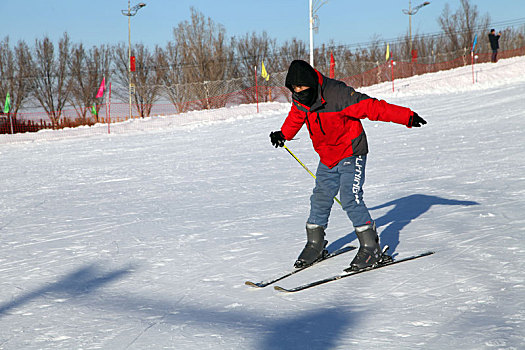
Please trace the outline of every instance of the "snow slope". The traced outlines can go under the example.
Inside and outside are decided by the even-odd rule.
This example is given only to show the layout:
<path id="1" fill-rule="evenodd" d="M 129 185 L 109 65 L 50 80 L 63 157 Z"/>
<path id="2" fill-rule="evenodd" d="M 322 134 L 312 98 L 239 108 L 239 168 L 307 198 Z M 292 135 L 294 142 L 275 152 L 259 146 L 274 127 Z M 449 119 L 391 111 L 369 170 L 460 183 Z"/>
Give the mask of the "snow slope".
<path id="1" fill-rule="evenodd" d="M 158 117 L 113 126 L 109 136 L 106 126 L 0 137 L 0 349 L 452 349 L 521 349 L 525 343 L 525 166 L 525 58 L 516 58 L 477 66 L 478 84 L 472 84 L 470 67 L 397 81 L 395 94 L 387 83 L 361 90 L 371 95 L 413 108 L 430 123 L 421 129 L 409 129 L 398 125 L 365 121 L 371 152 L 368 159 L 365 198 L 378 225 L 382 244 L 389 244 L 395 256 L 400 257 L 431 249 L 437 254 L 292 294 L 283 294 L 268 288 L 257 290 L 244 285 L 245 280 L 260 280 L 290 269 L 305 240 L 304 228 L 313 180 L 283 149 L 275 149 L 269 144 L 268 132 L 279 128 L 290 106 L 286 104 L 266 104 L 257 115 L 254 105 L 168 117 Z M 341 272 L 348 264 L 354 253 L 348 253 L 288 278 L 278 284 L 293 286 Z M 341 209 L 335 203 L 327 232 L 330 250 L 357 242 L 352 226 Z M 306 130 L 287 146 L 314 171 L 318 159 L 311 146 Z"/>

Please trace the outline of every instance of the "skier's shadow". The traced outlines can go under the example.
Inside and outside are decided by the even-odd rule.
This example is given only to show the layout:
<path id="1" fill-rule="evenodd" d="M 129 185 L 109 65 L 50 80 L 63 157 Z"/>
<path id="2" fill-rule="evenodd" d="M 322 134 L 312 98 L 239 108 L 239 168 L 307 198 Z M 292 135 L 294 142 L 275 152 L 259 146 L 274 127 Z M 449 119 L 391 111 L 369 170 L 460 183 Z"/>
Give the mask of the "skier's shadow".
<path id="1" fill-rule="evenodd" d="M 400 231 L 413 220 L 417 218 L 429 210 L 433 205 L 457 205 L 464 206 L 479 205 L 479 203 L 472 201 L 463 201 L 441 198 L 441 197 L 417 194 L 397 199 L 369 209 L 374 210 L 392 206 L 394 207 L 386 214 L 375 220 L 377 227 L 385 227 L 380 234 L 381 246 L 390 245 L 389 253 L 393 254 L 399 244 Z M 327 247 L 328 251 L 334 251 L 357 239 L 355 232 L 353 232 L 335 241 Z"/>
<path id="2" fill-rule="evenodd" d="M 10 301 L 2 303 L 0 300 L 0 319 L 12 310 L 30 302 L 43 296 L 50 295 L 70 298 L 84 296 L 91 293 L 105 285 L 122 278 L 131 272 L 132 268 L 125 268 L 107 272 L 103 272 L 98 265 L 93 264 L 82 267 L 77 270 L 70 273 L 60 280 L 48 285 L 26 293 L 19 296 Z"/>

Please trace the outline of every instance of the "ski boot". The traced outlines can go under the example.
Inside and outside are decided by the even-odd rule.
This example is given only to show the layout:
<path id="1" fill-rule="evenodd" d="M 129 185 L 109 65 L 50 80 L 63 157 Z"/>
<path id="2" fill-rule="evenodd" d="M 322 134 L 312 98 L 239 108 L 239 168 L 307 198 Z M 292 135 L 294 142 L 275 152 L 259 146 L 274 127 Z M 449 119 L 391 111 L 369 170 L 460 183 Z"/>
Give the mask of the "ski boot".
<path id="1" fill-rule="evenodd" d="M 302 268 L 307 266 L 323 258 L 327 255 L 327 251 L 324 249 L 329 241 L 324 240 L 325 235 L 324 228 L 321 226 L 307 223 L 306 226 L 307 238 L 307 242 L 303 250 L 297 259 L 294 265 L 297 268 Z"/>
<path id="2" fill-rule="evenodd" d="M 344 271 L 356 271 L 379 264 L 384 261 L 388 260 L 389 256 L 383 253 L 379 243 L 379 239 L 377 235 L 375 223 L 357 227 L 355 229 L 360 245 L 358 252 L 350 264 L 350 267 Z"/>

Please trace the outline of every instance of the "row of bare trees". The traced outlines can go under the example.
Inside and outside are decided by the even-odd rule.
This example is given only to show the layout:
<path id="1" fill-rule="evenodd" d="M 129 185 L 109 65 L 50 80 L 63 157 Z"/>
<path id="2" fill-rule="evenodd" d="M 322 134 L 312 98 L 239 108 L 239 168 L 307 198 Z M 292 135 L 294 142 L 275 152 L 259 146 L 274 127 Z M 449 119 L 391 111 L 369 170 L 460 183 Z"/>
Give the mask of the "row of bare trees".
<path id="1" fill-rule="evenodd" d="M 57 123 L 65 106 L 70 105 L 76 109 L 79 117 L 88 122 L 91 107 L 95 102 L 96 90 L 101 81 L 103 76 L 108 75 L 111 70 L 111 61 L 110 48 L 106 46 L 96 47 L 86 50 L 82 44 L 72 45 L 67 34 L 55 45 L 46 37 L 36 40 L 33 50 L 23 41 L 18 42 L 14 48 L 10 48 L 8 37 L 0 42 L 0 96 L 5 96 L 9 91 L 11 99 L 11 106 L 10 115 L 15 118 L 21 109 L 25 106 L 39 106 L 46 112 L 53 125 Z"/>
<path id="2" fill-rule="evenodd" d="M 141 116 L 149 116 L 152 105 L 160 99 L 168 101 L 180 111 L 186 110 L 186 103 L 190 101 L 203 101 L 199 108 L 211 108 L 209 97 L 242 90 L 253 86 L 254 66 L 260 67 L 262 60 L 270 71 L 272 79 L 269 84 L 282 87 L 286 70 L 292 59 L 308 59 L 307 45 L 302 41 L 294 39 L 280 45 L 265 33 L 248 33 L 244 36 L 227 38 L 225 28 L 192 8 L 190 20 L 181 22 L 173 31 L 173 40 L 164 47 L 157 46 L 152 49 L 140 43 L 132 46 L 132 55 L 136 57 L 136 70 L 132 75 L 131 83 L 135 86 L 133 104 Z M 11 99 L 10 115 L 15 118 L 21 110 L 34 107 L 44 109 L 54 126 L 58 122 L 66 105 L 74 107 L 79 121 L 84 125 L 93 122 L 91 111 L 93 105 L 100 107 L 95 95 L 103 78 L 113 83 L 113 94 L 119 101 L 128 101 L 128 47 L 122 43 L 115 45 L 103 45 L 87 48 L 80 44 L 71 43 L 69 36 L 65 33 L 56 45 L 46 37 L 35 40 L 33 48 L 21 40 L 12 47 L 8 37 L 0 41 L 0 106 L 9 91 Z M 444 61 L 465 53 L 477 33 L 480 38 L 479 50 L 488 51 L 488 34 L 490 19 L 488 15 L 481 15 L 477 7 L 469 0 L 460 0 L 460 7 L 453 13 L 447 4 L 438 19 L 443 32 L 435 35 L 414 35 L 412 39 L 406 35 L 389 44 L 396 60 L 410 60 L 410 38 L 418 52 L 420 61 L 435 60 Z M 386 42 L 377 38 L 364 47 L 337 46 L 333 43 L 321 46 L 315 50 L 316 68 L 328 74 L 331 52 L 337 58 L 336 77 L 348 77 L 370 69 L 385 61 Z M 510 49 L 525 46 L 524 32 L 513 28 L 504 29 L 500 43 L 503 48 Z M 236 84 L 214 84 L 226 80 L 234 81 Z"/>

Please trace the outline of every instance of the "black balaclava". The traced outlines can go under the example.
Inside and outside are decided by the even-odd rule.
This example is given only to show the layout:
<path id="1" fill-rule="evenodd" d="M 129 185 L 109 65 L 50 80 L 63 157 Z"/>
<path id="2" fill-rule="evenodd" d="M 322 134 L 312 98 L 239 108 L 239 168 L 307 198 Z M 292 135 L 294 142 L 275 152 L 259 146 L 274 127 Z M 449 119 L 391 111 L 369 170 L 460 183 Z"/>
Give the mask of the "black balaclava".
<path id="1" fill-rule="evenodd" d="M 317 72 L 306 62 L 301 60 L 294 60 L 290 65 L 285 81 L 285 85 L 292 93 L 292 98 L 297 101 L 309 107 L 311 107 L 317 98 L 318 80 Z M 293 89 L 294 84 L 296 86 L 307 86 L 311 88 L 296 93 Z"/>

